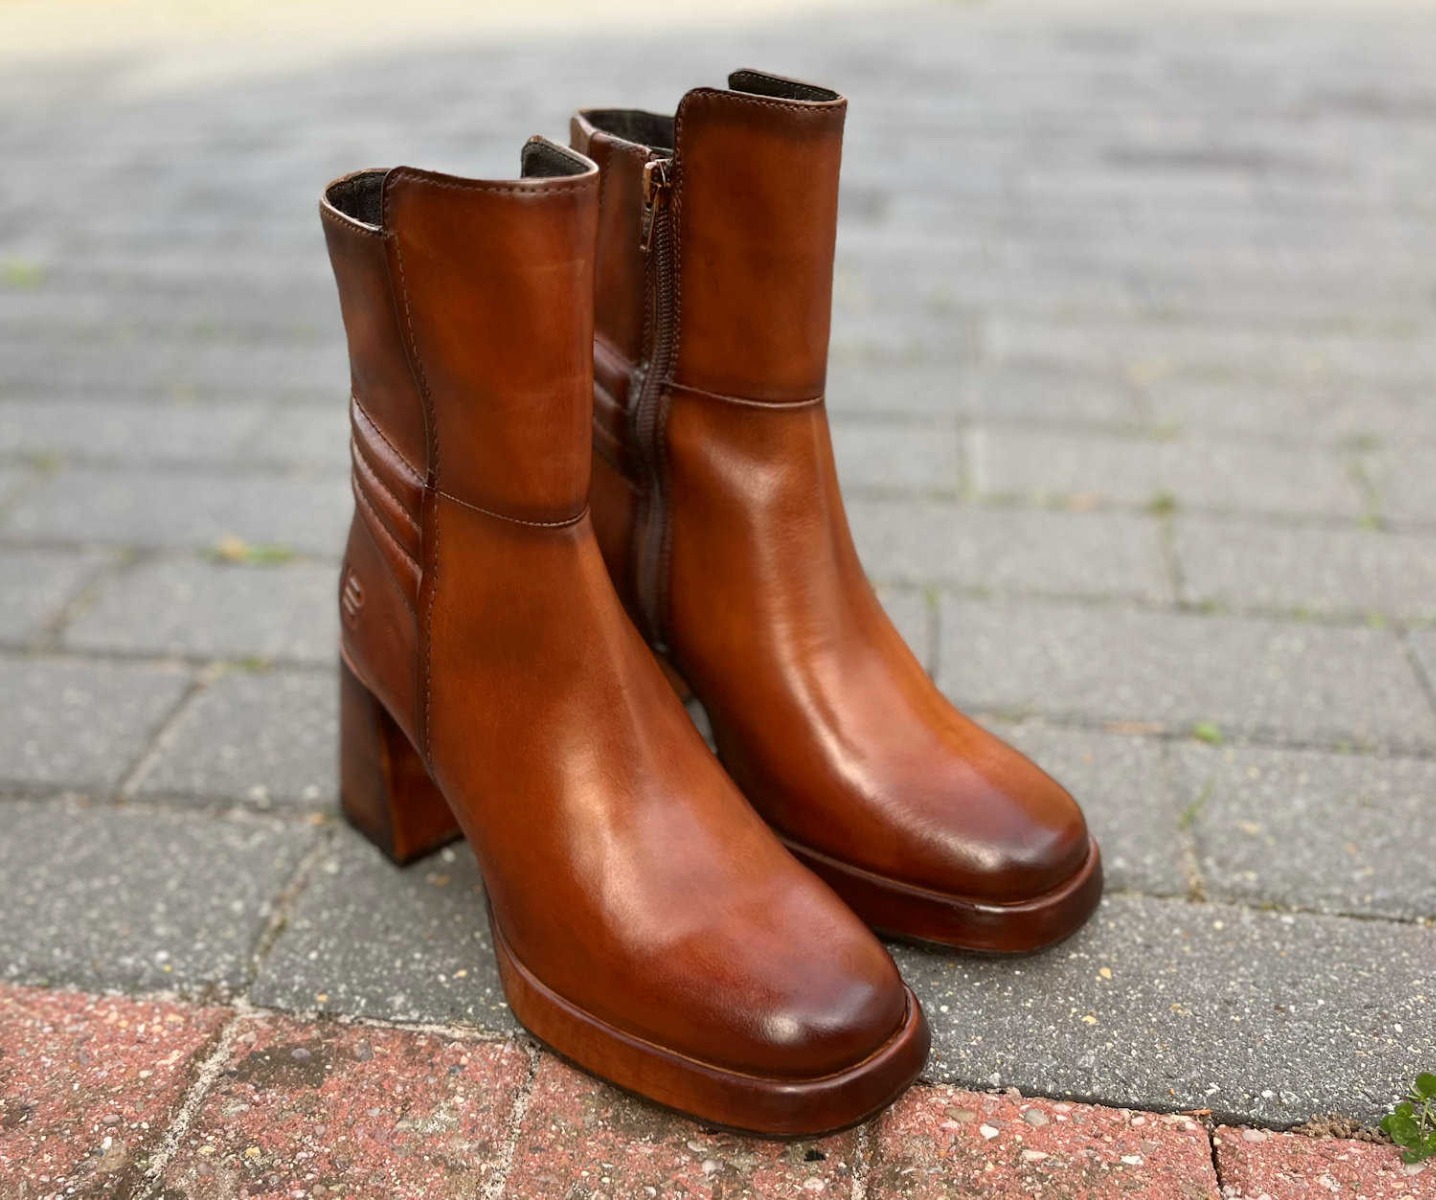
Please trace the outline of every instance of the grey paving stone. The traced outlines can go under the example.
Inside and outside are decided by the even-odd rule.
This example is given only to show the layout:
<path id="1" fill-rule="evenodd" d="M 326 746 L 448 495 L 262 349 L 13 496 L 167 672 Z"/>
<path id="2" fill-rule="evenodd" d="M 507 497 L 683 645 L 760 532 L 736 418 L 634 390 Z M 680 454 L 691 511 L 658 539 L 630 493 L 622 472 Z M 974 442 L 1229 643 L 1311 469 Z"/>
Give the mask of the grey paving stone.
<path id="1" fill-rule="evenodd" d="M 931 597 L 919 589 L 882 586 L 876 590 L 886 612 L 910 648 L 930 673 L 935 670 L 937 610 L 936 597 Z"/>
<path id="2" fill-rule="evenodd" d="M 880 417 L 948 415 L 974 417 L 997 423 L 1046 423 L 1056 425 L 1134 425 L 1142 418 L 1133 387 L 1111 377 L 1077 371 L 1052 371 L 1015 366 L 1005 368 L 973 367 L 965 364 L 907 362 L 876 364 L 837 359 L 830 366 L 826 403 L 834 413 Z"/>
<path id="3" fill-rule="evenodd" d="M 4 506 L 17 499 L 26 488 L 38 479 L 40 473 L 34 470 L 17 466 L 8 466 L 0 465 L 0 506 Z"/>
<path id="4" fill-rule="evenodd" d="M 461 1022 L 489 1030 L 507 1031 L 516 1027 L 504 1001 L 490 939 L 481 879 L 472 852 L 462 843 L 400 871 L 353 832 L 344 827 L 332 852 L 323 856 L 295 904 L 288 923 L 262 965 L 251 994 L 257 1004 L 290 1010 L 341 1013 L 404 1021 Z"/>
<path id="5" fill-rule="evenodd" d="M 1184 515 L 1176 520 L 1175 544 L 1186 600 L 1235 608 L 1275 609 L 1318 614 L 1384 615 L 1418 619 L 1436 617 L 1436 536 L 1407 535 L 1363 529 L 1324 529 L 1278 526 L 1236 519 Z"/>
<path id="6" fill-rule="evenodd" d="M 1432 469 L 1433 453 L 1412 448 L 1401 452 L 1389 452 L 1371 456 L 1366 465 L 1367 473 L 1377 493 L 1379 512 L 1394 522 L 1436 526 L 1436 473 Z"/>
<path id="7" fill-rule="evenodd" d="M 0 657 L 0 678 L 3 682 L 4 719 L 0 721 L 0 781 L 25 787 L 56 786 L 105 791 L 117 785 L 180 699 L 190 680 L 189 672 L 168 666 Z"/>
<path id="8" fill-rule="evenodd" d="M 286 403 L 269 412 L 257 436 L 243 447 L 241 457 L 245 462 L 258 461 L 289 465 L 329 468 L 346 476 L 350 466 L 349 442 L 350 432 L 347 402 L 327 403 Z"/>
<path id="9" fill-rule="evenodd" d="M 833 413 L 869 416 L 919 416 L 926 417 L 955 416 L 966 409 L 965 396 L 969 386 L 966 373 L 950 364 L 937 365 L 908 363 L 875 365 L 858 361 L 837 359 L 830 363 L 826 392 L 826 405 Z"/>
<path id="10" fill-rule="evenodd" d="M 1368 386 L 1342 385 L 1287 389 L 1264 386 L 1248 381 L 1213 381 L 1185 378 L 1157 380 L 1147 391 L 1154 421 L 1163 425 L 1231 437 L 1260 436 L 1289 441 L 1320 441 L 1346 445 L 1369 442 L 1404 444 L 1411 438 L 1436 440 L 1436 409 L 1425 390 L 1385 390 Z"/>
<path id="11" fill-rule="evenodd" d="M 68 458 L 122 460 L 135 463 L 176 461 L 217 462 L 232 459 L 244 438 L 258 429 L 265 416 L 263 405 L 217 402 L 197 403 L 147 403 L 102 399 L 49 399 L 0 402 L 0 454 L 59 455 Z"/>
<path id="12" fill-rule="evenodd" d="M 993 591 L 1073 596 L 1118 596 L 1160 601 L 1172 599 L 1172 587 L 1162 555 L 1158 522 L 1147 516 L 1111 512 L 1081 513 L 970 507 L 931 501 L 856 499 L 847 504 L 856 542 L 870 576 L 887 582 L 946 584 Z"/>
<path id="13" fill-rule="evenodd" d="M 328 674 L 277 671 L 269 672 L 228 672 L 192 698 L 162 738 L 160 746 L 133 788 L 141 796 L 236 798 L 259 807 L 294 804 L 309 806 L 333 801 L 337 795 L 337 681 Z"/>
<path id="14" fill-rule="evenodd" d="M 1005 317 L 989 321 L 984 346 L 997 362 L 1036 362 L 1133 373 L 1140 375 L 1195 371 L 1256 378 L 1282 377 L 1300 380 L 1357 380 L 1418 387 L 1429 385 L 1436 372 L 1436 351 L 1418 336 L 1295 331 L 1290 330 L 1110 321 L 1077 321 L 1064 324 Z"/>
<path id="15" fill-rule="evenodd" d="M 281 660 L 326 663 L 333 660 L 338 638 L 336 569 L 326 564 L 292 563 L 265 565 L 234 565 L 189 558 L 163 558 L 146 562 L 114 579 L 64 633 L 65 644 L 71 648 L 213 658 Z"/>
<path id="16" fill-rule="evenodd" d="M 961 704 L 976 709 L 1074 715 L 1095 720 L 1154 722 L 1178 730 L 1209 721 L 1226 731 L 1329 744 L 1380 744 L 1427 748 L 1436 745 L 1436 720 L 1397 638 L 1389 631 L 1245 618 L 1168 613 L 1035 602 L 1000 605 L 948 596 L 943 598 L 940 682 Z"/>
<path id="17" fill-rule="evenodd" d="M 59 472 L 26 492 L 0 520 L 0 531 L 24 537 L 143 546 L 210 547 L 228 536 L 259 544 L 279 544 L 295 550 L 339 557 L 352 502 L 347 483 L 338 478 L 323 482 L 275 476 L 229 476 L 197 471 L 131 471 L 97 468 L 75 468 Z"/>
<path id="18" fill-rule="evenodd" d="M 32 802 L 8 801 L 0 809 L 6 832 L 0 840 L 0 905 L 7 917 L 0 925 L 0 978 L 13 982 L 105 989 L 174 991 L 207 997 L 239 991 L 249 979 L 251 957 L 274 903 L 316 835 L 312 830 L 292 824 L 76 805 L 61 801 Z"/>
<path id="19" fill-rule="evenodd" d="M 993 722 L 991 728 L 1065 785 L 1082 806 L 1090 828 L 1101 846 L 1108 891 L 1133 891 L 1162 896 L 1185 896 L 1189 886 L 1185 857 L 1184 815 L 1195 793 L 1185 780 L 1177 780 L 1166 757 L 1166 747 L 1157 740 L 1135 736 L 1059 728 L 1032 721 L 1019 723 Z"/>
<path id="20" fill-rule="evenodd" d="M 978 348 L 977 326 L 971 316 L 960 312 L 920 315 L 909 309 L 882 308 L 859 311 L 840 309 L 833 313 L 831 344 L 834 357 L 894 359 L 913 357 L 959 362 L 976 360 Z"/>
<path id="21" fill-rule="evenodd" d="M 1149 309 L 1130 281 L 1118 279 L 1078 278 L 1020 272 L 964 260 L 961 271 L 953 271 L 949 254 L 927 262 L 921 270 L 894 269 L 893 264 L 844 245 L 845 233 L 840 229 L 834 297 L 835 311 L 859 313 L 887 306 L 913 310 L 929 321 L 976 313 L 994 312 L 1066 318 L 1080 312 L 1118 317 L 1138 317 Z M 922 169 L 922 146 L 916 155 L 893 155 L 891 143 L 884 147 L 868 147 L 862 157 L 850 157 L 844 165 L 844 179 L 855 190 L 861 186 L 884 207 L 883 220 L 874 223 L 875 227 L 915 228 L 932 216 L 952 218 L 954 173 L 944 168 L 932 173 L 930 185 L 893 194 L 890 183 L 894 171 L 908 172 Z M 1002 198 L 979 197 L 984 213 L 993 199 L 1000 212 Z M 972 178 L 970 158 L 960 177 L 964 183 Z M 846 228 L 856 231 L 856 220 Z M 994 174 L 1006 173 L 999 165 Z"/>
<path id="22" fill-rule="evenodd" d="M 992 367 L 972 374 L 967 411 L 974 418 L 992 422 L 1040 422 L 1055 425 L 1081 424 L 1130 426 L 1142 418 L 1135 391 L 1129 384 L 1109 376 L 1070 370 L 1049 370 L 1015 367 Z"/>
<path id="23" fill-rule="evenodd" d="M 1428 684 L 1432 690 L 1432 694 L 1436 696 L 1436 629 L 1430 628 L 1414 631 L 1407 636 L 1414 651 L 1417 660 Z"/>
<path id="24" fill-rule="evenodd" d="M 1297 515 L 1361 516 L 1365 504 L 1343 461 L 1334 453 L 1253 443 L 1172 441 L 990 428 L 972 431 L 970 445 L 976 485 L 980 494 L 1038 500 L 1060 500 L 1076 498 L 1145 506 L 1169 498 L 1184 507 Z"/>
<path id="25" fill-rule="evenodd" d="M 164 401 L 218 397 L 267 400 L 288 395 L 311 397 L 344 392 L 348 385 L 348 372 L 342 346 L 332 341 L 252 342 L 177 337 L 99 340 L 79 344 L 68 338 L 11 337 L 0 337 L 0 392 L 9 396 L 31 396 L 57 393 L 81 396 L 111 396 Z"/>
<path id="26" fill-rule="evenodd" d="M 109 560 L 105 554 L 17 547 L 0 549 L 0 640 L 19 642 L 35 636 Z"/>
<path id="27" fill-rule="evenodd" d="M 930 1017 L 935 1043 L 926 1074 L 934 1079 L 1153 1109 L 1211 1108 L 1220 1120 L 1288 1124 L 1335 1112 L 1373 1123 L 1405 1088 L 1436 1040 L 1436 1007 L 1430 1002 L 1436 965 L 1436 929 L 1345 918 L 1258 912 L 1231 906 L 1125 896 L 1107 898 L 1088 927 L 1062 946 L 1020 962 L 974 959 L 898 946 L 893 953 Z"/>
<path id="28" fill-rule="evenodd" d="M 1418 919 L 1436 918 L 1436 861 L 1421 831 L 1436 793 L 1436 761 L 1238 747 L 1217 748 L 1188 745 L 1174 750 L 1185 787 L 1199 798 L 1193 823 L 1203 877 L 1210 896 L 1252 905 L 1269 903 L 1331 912 Z"/>
<path id="29" fill-rule="evenodd" d="M 240 287 L 216 288 L 211 274 L 195 271 L 179 279 L 145 268 L 128 270 L 70 259 L 52 264 L 36 287 L 8 292 L 0 288 L 0 320 L 9 330 L 51 334 L 61 329 L 76 337 L 91 338 L 121 331 L 132 337 L 183 334 L 199 338 L 214 337 L 217 332 L 245 338 L 316 339 L 335 334 L 337 323 L 332 280 L 316 272 L 276 271 L 261 275 L 251 272 Z"/>
<path id="30" fill-rule="evenodd" d="M 956 427 L 900 425 L 886 422 L 858 422 L 848 419 L 834 422 L 832 431 L 839 476 L 845 490 L 872 488 L 957 493 L 960 480 L 959 442 Z"/>

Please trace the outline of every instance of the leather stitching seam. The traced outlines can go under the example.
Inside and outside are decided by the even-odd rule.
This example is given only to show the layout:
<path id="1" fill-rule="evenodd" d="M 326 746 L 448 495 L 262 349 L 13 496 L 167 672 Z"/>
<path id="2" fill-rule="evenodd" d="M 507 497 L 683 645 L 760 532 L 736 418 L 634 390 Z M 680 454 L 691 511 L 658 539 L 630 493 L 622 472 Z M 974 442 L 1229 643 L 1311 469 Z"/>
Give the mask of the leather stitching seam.
<path id="1" fill-rule="evenodd" d="M 382 229 L 362 223 L 337 211 L 324 199 L 320 199 L 320 214 L 322 222 L 344 232 L 350 232 L 373 238 L 384 238 L 385 234 Z"/>
<path id="2" fill-rule="evenodd" d="M 673 391 L 686 393 L 699 398 L 715 400 L 720 402 L 754 408 L 783 410 L 808 408 L 824 404 L 825 395 L 821 394 L 792 401 L 775 401 L 761 400 L 714 392 L 675 382 L 671 382 L 669 386 Z"/>
<path id="3" fill-rule="evenodd" d="M 480 181 L 440 180 L 402 168 L 390 173 L 393 180 L 409 180 L 419 185 L 438 189 L 479 192 L 493 194 L 519 195 L 537 200 L 594 187 L 593 172 L 589 172 L 571 181 L 555 184 L 547 178 L 528 185 L 520 183 L 491 183 Z"/>
<path id="4" fill-rule="evenodd" d="M 383 480 L 369 460 L 359 441 L 351 435 L 350 443 L 355 467 L 355 477 L 367 486 L 375 486 L 394 503 L 405 526 L 417 537 L 422 537 L 420 528 L 404 504 Z M 386 518 L 385 524 L 390 526 L 390 530 L 397 538 L 399 533 Z"/>
<path id="5" fill-rule="evenodd" d="M 363 522 L 371 536 L 377 533 L 407 561 L 413 564 L 417 571 L 417 564 L 403 547 L 397 542 L 392 533 L 384 524 L 380 515 L 355 480 L 353 487 L 356 501 L 369 517 Z M 417 613 L 414 605 L 409 598 L 403 582 L 395 577 L 395 581 L 399 586 L 400 598 L 411 613 L 417 620 Z M 385 566 L 393 578 L 393 572 L 386 561 Z"/>
<path id="6" fill-rule="evenodd" d="M 366 423 L 395 456 L 401 468 L 409 474 L 413 481 L 422 486 L 424 482 L 423 477 L 416 468 L 411 465 L 403 455 L 384 433 L 356 396 L 351 396 L 351 400 L 355 408 Z"/>
<path id="7" fill-rule="evenodd" d="M 576 514 L 567 518 L 551 521 L 535 521 L 517 517 L 480 506 L 434 487 L 434 494 L 461 506 L 492 518 L 519 525 L 536 528 L 561 528 L 577 524 L 588 514 L 590 508 L 587 504 Z"/>
<path id="8" fill-rule="evenodd" d="M 440 454 L 436 413 L 418 349 L 409 292 L 407 285 L 400 242 L 397 237 L 389 237 L 399 274 L 399 289 L 403 302 L 412 358 L 412 369 L 427 411 L 432 460 L 429 466 L 430 475 L 437 480 Z M 433 610 L 438 587 L 439 547 L 439 515 L 436 508 L 433 521 L 433 543 L 431 559 L 432 583 L 428 588 L 429 594 L 423 621 L 424 665 L 424 740 L 423 755 L 426 765 L 432 760 L 431 714 L 432 704 L 432 638 Z M 391 225 L 387 211 L 391 194 L 388 185 L 384 190 L 384 224 L 387 229 Z"/>
<path id="9" fill-rule="evenodd" d="M 830 117 L 846 109 L 846 99 L 841 97 L 835 100 L 815 101 L 786 101 L 731 91 L 714 89 L 698 89 L 686 103 L 699 104 L 738 103 L 760 107 L 773 108 L 793 114 L 814 117 Z M 675 130 L 675 143 L 681 141 Z M 681 122 L 683 104 L 678 115 Z"/>

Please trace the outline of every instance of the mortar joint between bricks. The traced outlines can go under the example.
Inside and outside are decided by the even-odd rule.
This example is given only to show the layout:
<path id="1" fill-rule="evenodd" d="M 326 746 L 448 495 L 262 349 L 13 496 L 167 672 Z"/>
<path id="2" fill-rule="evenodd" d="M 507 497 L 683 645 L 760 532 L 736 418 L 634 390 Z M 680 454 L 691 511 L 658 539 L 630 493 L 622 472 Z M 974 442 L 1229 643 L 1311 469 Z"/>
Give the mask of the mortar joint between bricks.
<path id="1" fill-rule="evenodd" d="M 179 1107 L 152 1154 L 148 1156 L 144 1170 L 144 1182 L 136 1193 L 136 1200 L 161 1200 L 163 1193 L 163 1175 L 190 1129 L 201 1108 L 220 1076 L 230 1063 L 235 1039 L 244 1020 L 244 1014 L 235 1009 L 221 1030 L 209 1055 L 200 1063 Z"/>
<path id="2" fill-rule="evenodd" d="M 527 1075 L 516 1095 L 505 1124 L 503 1143 L 495 1159 L 493 1173 L 481 1194 L 483 1200 L 499 1200 L 506 1189 L 520 1135 L 533 1095 L 542 1059 L 542 1052 L 537 1043 L 527 1037 L 515 1038 L 513 1043 L 525 1053 L 528 1059 Z"/>
<path id="3" fill-rule="evenodd" d="M 295 902 L 307 887 L 318 864 L 324 856 L 332 851 L 335 841 L 334 828 L 320 828 L 313 844 L 302 856 L 288 879 L 274 896 L 268 918 L 256 938 L 250 961 L 248 974 L 239 991 L 240 998 L 247 1002 L 249 992 L 259 975 L 265 960 L 289 922 Z"/>
<path id="4" fill-rule="evenodd" d="M 1404 653 L 1409 663 L 1433 713 L 1436 713 L 1436 678 L 1428 669 L 1422 657 L 1416 650 L 1412 640 L 1412 628 L 1403 625 L 1398 634 Z"/>
<path id="5" fill-rule="evenodd" d="M 874 1134 L 876 1122 L 879 1118 L 874 1119 L 858 1127 L 856 1131 L 853 1150 L 850 1160 L 852 1172 L 850 1200 L 868 1200 L 868 1185 L 871 1173 Z"/>
<path id="6" fill-rule="evenodd" d="M 116 798 L 123 799 L 129 796 L 153 766 L 159 754 L 164 750 L 167 739 L 194 698 L 208 687 L 218 675 L 218 669 L 212 666 L 194 671 L 175 703 L 160 720 L 138 754 L 123 773 L 114 791 Z"/>
<path id="7" fill-rule="evenodd" d="M 31 643 L 31 648 L 39 651 L 61 649 L 64 634 L 73 621 L 93 605 L 108 585 L 125 574 L 144 557 L 144 552 L 134 547 L 120 547 L 110 553 L 108 560 L 97 563 L 66 602 L 59 606 L 44 623 Z"/>

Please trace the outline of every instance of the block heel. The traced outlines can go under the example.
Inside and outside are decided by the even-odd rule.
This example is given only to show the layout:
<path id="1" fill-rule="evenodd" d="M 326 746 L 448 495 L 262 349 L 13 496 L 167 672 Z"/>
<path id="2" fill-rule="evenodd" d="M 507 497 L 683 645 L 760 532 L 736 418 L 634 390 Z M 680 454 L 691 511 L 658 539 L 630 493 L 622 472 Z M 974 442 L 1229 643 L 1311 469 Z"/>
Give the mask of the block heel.
<path id="1" fill-rule="evenodd" d="M 340 808 L 346 820 L 399 866 L 412 863 L 462 836 L 461 830 L 446 800 L 430 777 L 421 757 L 383 706 L 341 658 L 340 665 Z"/>

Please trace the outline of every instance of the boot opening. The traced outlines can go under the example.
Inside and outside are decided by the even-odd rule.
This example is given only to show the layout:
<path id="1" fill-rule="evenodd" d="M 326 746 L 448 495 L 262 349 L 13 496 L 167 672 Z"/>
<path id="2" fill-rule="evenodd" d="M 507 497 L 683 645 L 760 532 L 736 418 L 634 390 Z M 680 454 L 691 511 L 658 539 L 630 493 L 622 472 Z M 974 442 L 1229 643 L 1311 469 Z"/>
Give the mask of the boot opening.
<path id="1" fill-rule="evenodd" d="M 330 185 L 325 194 L 327 203 L 345 217 L 372 230 L 382 230 L 384 182 L 389 171 L 377 169 L 355 173 Z M 535 137 L 524 145 L 521 155 L 521 178 L 544 178 L 582 175 L 592 169 L 588 160 L 546 139 Z"/>
<path id="2" fill-rule="evenodd" d="M 592 168 L 589 161 L 573 152 L 546 139 L 535 136 L 524 145 L 521 155 L 521 178 L 560 177 L 582 175 Z"/>
<path id="3" fill-rule="evenodd" d="M 330 205 L 343 215 L 374 230 L 382 226 L 382 189 L 386 171 L 374 170 L 354 174 L 332 184 L 326 192 L 326 198 Z"/>
<path id="4" fill-rule="evenodd" d="M 832 102 L 841 98 L 835 91 L 779 76 L 771 75 L 748 69 L 734 71 L 728 78 L 729 88 L 733 91 L 779 99 L 813 102 Z"/>
<path id="5" fill-rule="evenodd" d="M 644 111 L 620 109 L 586 110 L 584 114 L 595 128 L 620 139 L 656 150 L 671 152 L 674 144 L 674 117 Z"/>

